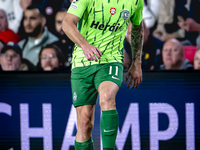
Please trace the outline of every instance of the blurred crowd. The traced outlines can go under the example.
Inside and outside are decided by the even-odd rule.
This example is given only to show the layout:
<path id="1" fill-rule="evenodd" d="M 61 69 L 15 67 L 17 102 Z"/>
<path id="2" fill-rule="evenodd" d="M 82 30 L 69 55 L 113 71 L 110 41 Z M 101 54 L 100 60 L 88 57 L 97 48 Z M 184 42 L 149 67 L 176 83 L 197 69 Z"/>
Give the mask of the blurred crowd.
<path id="1" fill-rule="evenodd" d="M 73 0 L 0 0 L 0 71 L 41 71 L 64 70 L 70 70 L 71 66 L 70 62 L 71 62 L 74 43 L 66 36 L 62 30 L 62 22 L 66 13 L 72 1 Z M 144 0 L 143 18 L 144 26 L 144 39 L 142 57 L 142 70 L 187 70 L 200 69 L 200 17 L 198 16 L 200 13 L 200 0 Z M 132 59 L 131 48 L 131 22 L 130 22 L 125 36 L 124 47 L 124 69 L 126 70 L 130 67 Z"/>

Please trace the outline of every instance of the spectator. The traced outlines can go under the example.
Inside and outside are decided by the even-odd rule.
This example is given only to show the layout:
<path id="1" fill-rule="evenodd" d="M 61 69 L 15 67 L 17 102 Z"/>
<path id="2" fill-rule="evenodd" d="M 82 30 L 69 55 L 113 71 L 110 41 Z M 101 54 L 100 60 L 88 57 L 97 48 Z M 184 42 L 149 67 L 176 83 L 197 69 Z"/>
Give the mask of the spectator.
<path id="1" fill-rule="evenodd" d="M 163 45 L 164 43 L 158 39 L 152 36 L 152 34 L 150 34 L 150 28 L 147 28 L 144 22 L 144 42 L 143 46 L 142 63 L 142 69 L 146 69 L 150 70 L 159 69 L 160 65 L 163 63 L 162 60 L 162 51 Z"/>
<path id="2" fill-rule="evenodd" d="M 183 29 L 185 30 L 186 36 L 183 42 L 184 45 L 191 45 L 195 46 L 199 43 L 200 45 L 200 41 L 196 41 L 198 36 L 199 36 L 200 26 L 200 17 L 196 14 L 200 14 L 200 1 L 198 0 L 182 0 L 182 2 L 180 6 L 179 17 L 182 17 L 178 24 L 182 30 Z"/>
<path id="3" fill-rule="evenodd" d="M 47 26 L 49 31 L 52 32 L 53 32 L 53 31 L 55 27 L 53 23 L 51 22 L 55 22 L 55 15 L 61 8 L 61 6 L 63 2 L 63 0 L 55 0 L 57 1 L 53 0 L 20 0 L 20 5 L 21 3 L 22 8 L 25 8 L 30 5 L 33 4 L 39 5 L 40 7 L 44 9 L 44 11 L 46 18 L 47 22 L 46 20 L 46 26 Z"/>
<path id="4" fill-rule="evenodd" d="M 179 40 L 173 39 L 169 39 L 171 40 L 166 41 L 163 47 L 162 55 L 163 61 L 164 64 L 160 66 L 161 71 L 162 70 L 166 69 L 177 70 L 186 70 L 193 69 L 193 67 L 191 63 L 190 63 L 188 59 L 185 59 L 184 50 L 183 44 L 178 41 Z"/>
<path id="5" fill-rule="evenodd" d="M 63 9 L 61 10 L 56 13 L 55 20 L 55 28 L 58 34 L 59 33 L 60 35 L 64 35 L 64 33 L 62 29 L 62 23 L 65 16 L 67 12 L 67 9 Z"/>
<path id="6" fill-rule="evenodd" d="M 43 0 L 20 0 L 20 6 L 22 7 L 23 11 L 24 12 L 27 8 L 28 6 L 33 5 L 38 5 L 38 6 L 42 4 L 43 2 Z M 20 25 L 18 34 L 20 35 L 21 39 L 23 39 L 27 37 L 25 32 L 24 29 L 23 23 L 23 19 L 22 18 Z M 46 13 L 44 12 L 43 12 L 44 14 Z M 42 6 L 41 7 L 42 9 Z"/>
<path id="7" fill-rule="evenodd" d="M 197 70 L 198 69 L 199 71 L 200 67 L 200 49 L 199 49 L 195 52 L 194 61 L 194 69 Z"/>
<path id="8" fill-rule="evenodd" d="M 55 44 L 50 44 L 52 45 L 47 45 L 46 47 L 42 48 L 38 56 L 39 57 L 39 61 L 37 66 L 38 70 L 50 71 L 55 70 L 62 70 L 66 67 L 64 67 L 65 60 L 64 56 L 62 52 Z"/>
<path id="9" fill-rule="evenodd" d="M 20 39 L 19 35 L 14 33 L 12 30 L 8 29 L 8 23 L 5 11 L 1 9 L 0 10 L 0 40 L 1 40 L 6 43 L 9 43 L 7 42 L 12 41 L 16 43 L 20 41 Z"/>
<path id="10" fill-rule="evenodd" d="M 55 16 L 57 12 L 61 9 L 61 6 L 63 2 L 63 0 L 56 0 L 56 2 L 55 4 L 55 0 L 43 0 L 43 4 L 42 5 L 44 6 L 42 6 L 45 10 L 47 20 L 47 24 L 46 24 L 49 30 L 49 31 L 53 32 L 55 28 L 55 24 L 52 23 L 55 22 Z"/>
<path id="11" fill-rule="evenodd" d="M 160 2 L 162 0 L 144 0 L 143 14 L 143 18 L 147 28 L 153 28 L 155 25 L 157 21 L 159 13 L 158 15 L 158 13 Z"/>
<path id="12" fill-rule="evenodd" d="M 27 65 L 27 64 L 23 62 L 25 62 L 22 57 L 22 51 L 18 45 L 13 43 L 14 42 L 10 42 L 6 45 L 5 45 L 1 51 L 0 56 L 0 63 L 1 65 L 0 70 L 7 71 L 25 71 L 29 70 L 29 65 L 30 65 L 32 64 Z"/>
<path id="13" fill-rule="evenodd" d="M 158 23 L 156 27 L 156 28 L 153 33 L 154 37 L 155 37 L 161 40 L 162 41 L 166 41 L 173 38 L 180 39 L 184 38 L 185 36 L 185 31 L 182 29 L 180 29 L 177 23 L 178 23 L 178 13 L 180 5 L 182 0 L 160 0 L 159 14 L 158 17 Z"/>
<path id="14" fill-rule="evenodd" d="M 6 44 L 5 45 L 5 41 L 4 43 L 1 39 L 0 42 L 0 53 L 1 51 Z"/>
<path id="15" fill-rule="evenodd" d="M 198 33 L 199 32 L 200 33 L 200 22 L 198 23 L 192 18 L 187 18 L 186 20 L 178 23 L 180 27 L 184 29 L 185 31 L 190 32 Z M 199 49 L 200 47 L 200 34 L 199 35 L 196 39 L 196 45 Z"/>
<path id="16" fill-rule="evenodd" d="M 0 54 L 1 52 L 1 51 L 6 44 L 5 45 L 5 41 L 4 43 L 1 39 L 0 42 Z M 0 58 L 1 59 L 1 56 Z M 0 62 L 1 64 L 1 61 Z"/>
<path id="17" fill-rule="evenodd" d="M 197 23 L 194 19 L 190 18 L 187 18 L 185 21 L 181 22 L 179 22 L 180 26 L 183 28 L 185 28 L 183 29 L 189 32 L 196 32 L 200 31 L 200 23 Z"/>
<path id="18" fill-rule="evenodd" d="M 20 0 L 20 5 L 24 12 L 26 9 L 26 8 L 32 4 L 32 0 Z"/>
<path id="19" fill-rule="evenodd" d="M 20 5 L 20 0 L 1 0 L 0 3 L 0 9 L 2 9 L 6 12 L 8 21 L 8 28 L 15 32 L 16 33 L 18 33 L 18 31 L 20 24 L 21 21 L 23 16 L 23 11 Z"/>
<path id="20" fill-rule="evenodd" d="M 38 55 L 41 48 L 42 47 L 57 41 L 59 40 L 57 37 L 50 32 L 48 30 L 46 26 L 45 27 L 46 21 L 46 19 L 43 12 L 41 8 L 35 5 L 31 5 L 27 7 L 27 8 L 24 12 L 24 17 L 23 24 L 25 31 L 27 35 L 27 38 L 19 42 L 19 45 L 23 51 L 23 57 L 27 59 L 31 62 L 36 66 L 38 62 Z"/>
<path id="21" fill-rule="evenodd" d="M 60 40 L 57 42 L 56 43 L 62 51 L 65 57 L 65 65 L 66 67 L 70 67 L 72 65 L 70 64 L 72 57 L 72 53 L 74 44 L 64 33 L 62 29 L 62 22 L 67 12 L 67 10 L 65 9 L 61 9 L 63 10 L 58 11 L 55 17 L 55 27 L 56 31 L 55 34 Z"/>

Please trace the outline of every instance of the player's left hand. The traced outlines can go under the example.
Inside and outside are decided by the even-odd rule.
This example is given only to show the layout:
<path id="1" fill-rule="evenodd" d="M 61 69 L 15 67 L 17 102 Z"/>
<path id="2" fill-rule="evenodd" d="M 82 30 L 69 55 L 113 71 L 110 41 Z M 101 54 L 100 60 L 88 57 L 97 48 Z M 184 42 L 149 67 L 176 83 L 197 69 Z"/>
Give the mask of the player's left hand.
<path id="1" fill-rule="evenodd" d="M 132 89 L 136 88 L 135 89 L 141 84 L 142 80 L 142 74 L 141 63 L 137 63 L 139 64 L 132 64 L 127 73 L 126 80 L 127 82 L 130 76 L 130 80 L 128 84 L 127 89 L 131 87 L 132 83 L 133 84 Z"/>

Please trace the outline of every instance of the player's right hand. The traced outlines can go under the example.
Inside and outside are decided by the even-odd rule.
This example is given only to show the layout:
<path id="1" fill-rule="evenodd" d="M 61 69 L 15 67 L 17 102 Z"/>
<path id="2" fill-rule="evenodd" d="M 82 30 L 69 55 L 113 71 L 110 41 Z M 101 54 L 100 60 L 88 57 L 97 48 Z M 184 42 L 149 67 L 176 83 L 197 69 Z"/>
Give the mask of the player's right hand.
<path id="1" fill-rule="evenodd" d="M 97 47 L 90 45 L 86 45 L 88 46 L 84 46 L 82 47 L 84 55 L 85 55 L 87 60 L 89 61 L 93 61 L 93 60 L 97 62 L 97 60 L 98 62 L 97 57 L 100 61 L 101 57 L 101 52 L 100 51 Z M 95 57 L 96 54 L 97 58 Z"/>

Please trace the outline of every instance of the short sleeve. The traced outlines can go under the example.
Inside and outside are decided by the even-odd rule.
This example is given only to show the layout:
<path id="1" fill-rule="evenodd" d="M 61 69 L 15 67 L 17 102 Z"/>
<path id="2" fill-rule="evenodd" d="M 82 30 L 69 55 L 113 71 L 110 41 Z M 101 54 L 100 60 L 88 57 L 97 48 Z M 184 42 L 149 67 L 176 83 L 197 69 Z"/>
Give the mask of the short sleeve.
<path id="1" fill-rule="evenodd" d="M 84 15 L 83 14 L 85 11 L 88 5 L 88 0 L 73 0 L 68 10 L 68 13 L 72 14 L 80 18 Z"/>
<path id="2" fill-rule="evenodd" d="M 142 23 L 143 17 L 143 7 L 144 3 L 143 0 L 138 0 L 138 4 L 136 1 L 137 5 L 137 7 L 132 17 L 131 16 L 131 20 L 132 24 L 136 25 L 140 25 L 141 21 Z"/>

